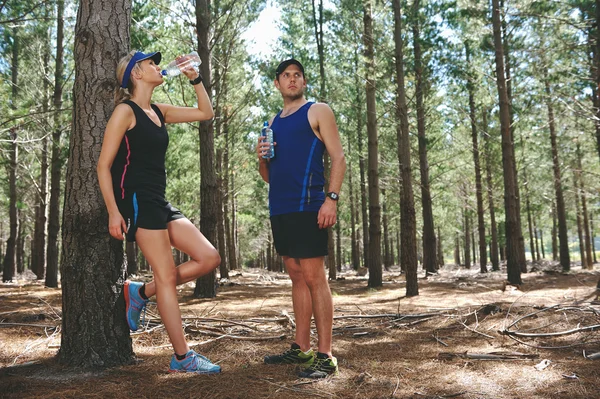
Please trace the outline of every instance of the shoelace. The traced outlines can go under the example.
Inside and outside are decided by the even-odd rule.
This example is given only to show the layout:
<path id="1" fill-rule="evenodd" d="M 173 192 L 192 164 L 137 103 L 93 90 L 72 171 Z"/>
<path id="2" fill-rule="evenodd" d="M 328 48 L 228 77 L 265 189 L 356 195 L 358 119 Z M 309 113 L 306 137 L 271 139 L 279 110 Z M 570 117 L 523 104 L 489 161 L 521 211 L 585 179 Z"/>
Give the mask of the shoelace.
<path id="1" fill-rule="evenodd" d="M 318 371 L 320 370 L 320 366 L 328 360 L 330 359 L 324 359 L 316 357 L 313 363 L 308 368 L 308 370 Z"/>

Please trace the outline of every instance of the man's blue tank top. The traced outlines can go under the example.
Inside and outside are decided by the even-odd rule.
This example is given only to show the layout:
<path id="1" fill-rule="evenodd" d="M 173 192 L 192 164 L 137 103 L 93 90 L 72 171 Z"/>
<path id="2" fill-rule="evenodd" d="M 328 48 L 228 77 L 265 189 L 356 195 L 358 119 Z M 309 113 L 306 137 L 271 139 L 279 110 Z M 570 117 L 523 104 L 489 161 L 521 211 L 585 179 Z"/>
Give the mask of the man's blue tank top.
<path id="1" fill-rule="evenodd" d="M 323 189 L 325 181 L 324 176 L 323 156 L 325 147 L 322 141 L 316 136 L 311 127 L 308 118 L 308 111 L 314 102 L 307 102 L 294 113 L 284 118 L 280 117 L 280 111 L 274 119 L 271 126 L 276 144 L 274 158 L 270 159 L 269 170 L 269 207 L 271 216 L 296 212 L 318 211 L 326 198 Z"/>

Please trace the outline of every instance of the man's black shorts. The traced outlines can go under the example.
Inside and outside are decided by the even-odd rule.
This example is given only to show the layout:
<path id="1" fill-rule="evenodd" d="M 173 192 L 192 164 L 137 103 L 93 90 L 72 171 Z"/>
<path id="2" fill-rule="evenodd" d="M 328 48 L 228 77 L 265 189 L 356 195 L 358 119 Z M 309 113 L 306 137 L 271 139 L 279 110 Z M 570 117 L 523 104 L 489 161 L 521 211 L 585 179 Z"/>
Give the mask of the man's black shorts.
<path id="1" fill-rule="evenodd" d="M 328 254 L 328 229 L 320 229 L 317 222 L 318 212 L 296 212 L 286 214 L 271 216 L 271 224 L 275 247 L 278 254 L 282 256 L 288 256 L 294 258 L 311 258 L 325 256 Z"/>
<path id="2" fill-rule="evenodd" d="M 141 192 L 136 192 L 122 200 L 117 200 L 117 205 L 121 214 L 125 221 L 128 230 L 126 236 L 127 241 L 134 242 L 137 229 L 140 228 L 151 230 L 162 230 L 167 229 L 167 224 L 174 220 L 186 217 L 180 211 L 163 198 L 155 195 Z"/>

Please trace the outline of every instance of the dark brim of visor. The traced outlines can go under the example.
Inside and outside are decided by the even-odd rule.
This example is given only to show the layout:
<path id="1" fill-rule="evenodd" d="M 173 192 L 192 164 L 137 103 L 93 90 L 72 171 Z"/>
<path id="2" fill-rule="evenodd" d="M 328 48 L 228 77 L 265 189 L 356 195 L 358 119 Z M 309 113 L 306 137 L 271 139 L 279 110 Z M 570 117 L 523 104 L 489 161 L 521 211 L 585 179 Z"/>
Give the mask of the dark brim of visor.
<path id="1" fill-rule="evenodd" d="M 130 78 L 131 72 L 136 63 L 148 59 L 152 59 L 156 65 L 160 64 L 162 57 L 161 52 L 144 53 L 140 52 L 136 52 L 131 59 L 128 64 L 124 73 L 121 85 L 122 88 L 127 88 Z"/>

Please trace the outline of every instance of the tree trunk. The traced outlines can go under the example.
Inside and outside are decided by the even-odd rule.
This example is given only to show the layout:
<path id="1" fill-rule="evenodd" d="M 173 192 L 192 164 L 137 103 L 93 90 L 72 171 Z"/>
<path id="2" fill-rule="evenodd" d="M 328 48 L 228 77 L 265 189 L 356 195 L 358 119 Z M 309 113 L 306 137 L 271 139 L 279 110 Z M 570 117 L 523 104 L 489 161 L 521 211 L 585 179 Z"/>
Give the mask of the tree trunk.
<path id="1" fill-rule="evenodd" d="M 31 269 L 36 275 L 37 279 L 43 279 L 45 275 L 46 261 L 46 238 L 48 187 L 48 138 L 45 133 L 42 140 L 39 189 L 37 200 L 31 256 Z M 42 108 L 45 116 L 47 115 L 50 107 L 49 88 L 49 79 L 43 78 L 43 90 L 44 96 Z M 44 51 L 43 64 L 44 71 L 48 71 L 50 59 L 50 37 L 46 35 L 47 43 Z M 50 12 L 47 8 L 44 15 L 49 18 Z"/>
<path id="2" fill-rule="evenodd" d="M 137 251 L 138 252 L 137 246 L 135 242 L 126 242 L 126 248 L 127 270 L 127 276 L 138 274 L 139 267 L 138 266 Z"/>
<path id="3" fill-rule="evenodd" d="M 368 249 L 369 269 L 368 287 L 374 288 L 382 286 L 381 238 L 381 214 L 379 194 L 378 138 L 377 133 L 377 116 L 375 92 L 376 88 L 375 72 L 372 4 L 372 0 L 363 0 L 363 12 L 364 32 L 363 36 L 366 76 L 367 129 L 368 143 L 369 222 L 369 245 Z"/>
<path id="4" fill-rule="evenodd" d="M 549 126 L 551 143 L 554 175 L 554 185 L 556 200 L 556 207 L 558 222 L 558 227 L 560 251 L 560 261 L 563 271 L 570 271 L 570 256 L 568 244 L 568 231 L 566 219 L 566 210 L 563 196 L 562 183 L 559 158 L 554 116 L 554 111 L 551 98 L 551 93 L 547 68 L 543 67 L 543 72 L 546 96 L 546 103 L 548 111 Z"/>
<path id="5" fill-rule="evenodd" d="M 437 260 L 436 251 L 436 240 L 432 207 L 432 200 L 430 191 L 428 158 L 427 151 L 426 123 L 424 99 L 425 84 L 423 74 L 422 56 L 420 30 L 420 0 L 415 0 L 412 7 L 413 20 L 412 27 L 414 47 L 415 79 L 417 121 L 419 157 L 421 184 L 421 197 L 423 221 L 423 263 L 426 271 L 426 275 L 435 273 Z"/>
<path id="6" fill-rule="evenodd" d="M 525 190 L 526 208 L 528 223 L 528 227 L 530 242 L 530 249 L 532 261 L 536 261 L 535 253 L 535 249 L 533 229 L 533 223 L 531 214 L 531 210 L 529 194 L 529 182 L 526 169 L 524 169 Z"/>
<path id="7" fill-rule="evenodd" d="M 394 20 L 395 61 L 397 86 L 396 101 L 396 118 L 398 122 L 396 126 L 399 164 L 401 181 L 401 219 L 402 263 L 406 269 L 406 296 L 418 296 L 417 263 L 416 234 L 416 219 L 412 187 L 410 143 L 408 117 L 408 110 L 406 102 L 404 68 L 402 30 L 402 14 L 400 0 L 393 0 Z"/>
<path id="8" fill-rule="evenodd" d="M 533 228 L 534 232 L 534 239 L 535 249 L 536 253 L 537 261 L 539 261 L 543 258 L 541 258 L 539 244 L 538 231 L 536 223 L 534 222 Z"/>
<path id="9" fill-rule="evenodd" d="M 545 259 L 545 249 L 543 237 L 543 230 L 541 229 L 539 230 L 540 236 L 540 244 L 542 256 L 542 259 Z"/>
<path id="10" fill-rule="evenodd" d="M 68 366 L 88 368 L 107 367 L 129 364 L 134 361 L 131 338 L 125 317 L 125 304 L 121 294 L 124 271 L 122 242 L 110 237 L 107 227 L 108 214 L 96 180 L 96 167 L 105 126 L 113 110 L 112 93 L 115 86 L 115 65 L 129 47 L 129 31 L 132 3 L 128 0 L 114 0 L 102 2 L 83 0 L 78 10 L 74 50 L 76 70 L 73 97 L 74 114 L 66 181 L 62 239 L 64 244 L 61 256 L 61 277 L 63 300 L 62 335 L 61 345 L 58 355 L 60 362 Z"/>
<path id="11" fill-rule="evenodd" d="M 557 227 L 557 223 L 556 206 L 554 201 L 553 200 L 552 207 L 552 216 L 553 220 L 552 237 L 552 245 L 553 261 L 557 261 L 558 259 L 558 243 L 557 234 L 558 230 Z"/>
<path id="12" fill-rule="evenodd" d="M 351 144 L 350 135 L 347 136 L 348 146 L 348 172 L 347 170 L 350 202 L 351 230 L 351 265 L 353 270 L 357 270 L 360 266 L 360 260 L 359 253 L 357 232 L 356 227 L 356 207 L 352 175 L 353 171 L 352 170 Z M 357 116 L 360 118 L 360 115 Z"/>
<path id="13" fill-rule="evenodd" d="M 214 131 L 213 120 L 199 123 L 200 159 L 200 171 L 201 175 L 200 190 L 200 230 L 210 243 L 216 243 L 217 237 L 217 207 L 222 205 L 218 202 L 218 187 L 214 164 L 215 159 L 214 148 Z M 209 96 L 212 100 L 211 48 L 209 31 L 211 25 L 210 0 L 197 0 L 196 5 L 196 24 L 197 30 L 198 52 L 202 61 L 201 68 L 201 73 L 203 77 L 203 83 Z M 197 279 L 194 294 L 195 298 L 211 298 L 216 296 L 216 272 L 214 270 L 206 275 Z"/>
<path id="14" fill-rule="evenodd" d="M 438 231 L 437 238 L 438 248 L 437 253 L 438 257 L 437 261 L 437 265 L 436 270 L 440 270 L 438 269 L 444 266 L 444 259 L 442 243 L 441 235 L 439 225 L 438 227 Z"/>
<path id="15" fill-rule="evenodd" d="M 335 227 L 336 235 L 336 266 L 337 272 L 341 272 L 342 270 L 342 258 L 341 237 L 341 226 L 339 222 L 337 222 Z"/>
<path id="16" fill-rule="evenodd" d="M 464 223 L 464 252 L 465 268 L 470 269 L 471 265 L 470 248 L 471 242 L 470 235 L 471 237 L 470 228 L 470 223 L 469 212 L 466 208 L 463 215 Z"/>
<path id="17" fill-rule="evenodd" d="M 455 237 L 455 242 L 454 257 L 454 261 L 456 266 L 460 266 L 461 265 L 460 248 L 460 237 L 458 232 L 456 232 Z"/>
<path id="18" fill-rule="evenodd" d="M 230 122 L 229 107 L 224 107 L 223 112 L 224 119 L 223 122 L 223 132 L 225 140 L 225 148 L 223 156 L 223 175 L 224 201 L 225 233 L 227 252 L 228 266 L 229 270 L 235 270 L 238 268 L 236 250 L 236 244 L 234 234 L 234 226 L 231 220 L 235 221 L 233 201 L 234 192 L 233 187 L 230 190 L 230 178 L 232 187 L 233 186 L 233 176 L 231 172 L 229 164 L 230 160 L 230 145 L 232 145 L 230 126 Z M 230 208 L 231 210 L 231 218 L 230 215 Z"/>
<path id="19" fill-rule="evenodd" d="M 586 269 L 593 269 L 592 251 L 591 244 L 591 240 L 589 220 L 587 206 L 587 200 L 586 196 L 585 187 L 582 176 L 583 172 L 582 167 L 582 156 L 581 151 L 580 144 L 581 143 L 577 142 L 577 162 L 578 160 L 577 176 L 579 180 L 579 187 L 581 195 L 581 199 L 583 220 L 583 226 L 584 240 L 586 251 L 586 263 L 581 265 Z"/>
<path id="20" fill-rule="evenodd" d="M 489 134 L 483 134 L 486 157 L 486 174 L 487 194 L 489 206 L 491 231 L 490 252 L 490 260 L 492 264 L 492 271 L 500 271 L 499 262 L 498 232 L 495 215 L 495 208 L 493 192 L 492 172 L 491 163 L 492 165 L 491 152 L 491 146 L 489 138 Z M 486 129 L 488 128 L 487 119 L 487 110 L 484 109 L 482 113 L 483 117 L 483 125 Z"/>
<path id="21" fill-rule="evenodd" d="M 578 239 L 579 249 L 582 268 L 585 268 L 586 262 L 586 255 L 584 242 L 583 237 L 583 233 L 581 213 L 580 202 L 580 192 L 578 184 L 577 174 L 574 168 L 573 170 L 573 179 L 574 189 L 576 208 L 576 219 Z"/>
<path id="22" fill-rule="evenodd" d="M 505 200 L 507 267 L 508 281 L 512 284 L 518 285 L 522 284 L 521 275 L 521 262 L 524 251 L 520 223 L 520 219 L 517 175 L 513 147 L 513 140 L 510 123 L 510 106 L 507 92 L 504 65 L 504 54 L 501 34 L 499 0 L 492 0 L 493 28 L 494 33 L 496 76 L 500 107 L 500 120 L 502 136 L 502 151 Z"/>
<path id="23" fill-rule="evenodd" d="M 221 263 L 219 269 L 220 279 L 229 279 L 227 257 L 225 227 L 225 214 L 223 205 L 225 201 L 227 186 L 224 187 L 223 170 L 223 161 L 224 157 L 222 148 L 217 148 L 215 156 L 216 160 L 216 173 L 218 190 L 217 195 L 218 206 L 216 208 L 217 234 L 218 251 L 221 259 Z M 215 116 L 214 120 L 215 130 L 215 137 L 218 141 L 222 133 L 222 128 L 223 116 L 222 107 L 219 100 L 220 96 L 224 94 L 225 90 L 221 83 L 222 79 L 217 69 L 215 76 L 215 90 L 217 101 L 215 108 Z"/>
<path id="24" fill-rule="evenodd" d="M 60 115 L 59 111 L 62 106 L 63 66 L 64 13 L 64 0 L 57 0 L 57 29 L 54 84 L 53 98 L 54 114 L 54 124 L 52 134 L 52 150 L 50 166 L 50 196 L 48 214 L 48 240 L 46 252 L 46 276 L 45 285 L 48 287 L 58 287 L 58 267 L 59 247 L 58 238 L 60 230 L 60 223 L 61 175 L 62 166 L 61 157 L 61 148 L 60 141 L 62 132 Z"/>
<path id="25" fill-rule="evenodd" d="M 475 172 L 477 210 L 478 230 L 479 242 L 479 250 L 480 272 L 487 273 L 487 255 L 485 231 L 482 182 L 479 151 L 477 126 L 476 121 L 476 113 L 474 88 L 473 75 L 469 72 L 467 85 L 469 94 L 469 104 L 471 128 L 473 148 L 472 147 Z M 465 44 L 467 65 L 470 66 L 470 48 L 468 44 Z"/>
<path id="26" fill-rule="evenodd" d="M 594 228 L 593 217 L 590 217 L 590 224 L 591 238 L 591 242 L 593 258 L 593 262 L 596 263 L 597 263 L 596 253 L 595 240 Z"/>
<path id="27" fill-rule="evenodd" d="M 383 262 L 385 270 L 388 270 L 391 265 L 390 260 L 390 255 L 388 227 L 387 202 L 387 198 L 385 194 L 385 189 L 382 189 L 381 192 L 383 207 L 382 224 L 383 222 L 383 242 L 384 246 L 383 257 Z"/>
<path id="28" fill-rule="evenodd" d="M 17 274 L 23 274 L 25 267 L 25 263 L 24 244 L 26 232 L 25 231 L 25 213 L 22 211 L 18 211 L 18 229 L 16 245 L 16 266 Z"/>
<path id="29" fill-rule="evenodd" d="M 595 104 L 595 119 L 594 119 L 596 138 L 597 150 L 600 157 L 600 93 L 597 91 L 600 86 L 600 0 L 595 0 L 595 40 L 592 40 L 595 44 L 594 58 L 592 63 L 595 68 L 595 73 L 593 77 L 595 84 L 593 85 L 593 89 Z"/>

